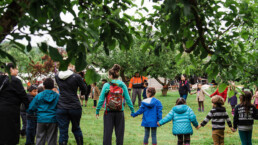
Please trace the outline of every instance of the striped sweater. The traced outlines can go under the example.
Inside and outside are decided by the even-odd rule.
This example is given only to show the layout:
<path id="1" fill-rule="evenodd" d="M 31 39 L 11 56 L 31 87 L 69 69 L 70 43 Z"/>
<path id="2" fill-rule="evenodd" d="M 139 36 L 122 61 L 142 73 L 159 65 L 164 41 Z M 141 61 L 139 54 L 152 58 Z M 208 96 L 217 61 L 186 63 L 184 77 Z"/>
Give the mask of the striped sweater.
<path id="1" fill-rule="evenodd" d="M 226 120 L 228 125 L 231 129 L 232 125 L 232 124 L 228 115 L 225 108 L 223 107 L 215 107 L 217 108 L 213 108 L 208 114 L 206 118 L 205 118 L 201 124 L 201 126 L 204 126 L 210 121 L 208 120 L 212 120 L 212 130 L 225 130 L 225 122 Z"/>

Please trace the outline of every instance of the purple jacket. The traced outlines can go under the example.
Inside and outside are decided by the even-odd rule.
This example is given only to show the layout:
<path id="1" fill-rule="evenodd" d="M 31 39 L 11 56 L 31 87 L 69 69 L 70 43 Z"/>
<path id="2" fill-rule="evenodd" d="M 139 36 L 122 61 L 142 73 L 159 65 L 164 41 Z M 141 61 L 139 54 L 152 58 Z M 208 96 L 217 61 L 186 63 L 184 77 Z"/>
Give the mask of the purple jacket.
<path id="1" fill-rule="evenodd" d="M 228 103 L 230 103 L 230 105 L 237 105 L 237 97 L 235 95 L 229 98 L 228 99 Z"/>

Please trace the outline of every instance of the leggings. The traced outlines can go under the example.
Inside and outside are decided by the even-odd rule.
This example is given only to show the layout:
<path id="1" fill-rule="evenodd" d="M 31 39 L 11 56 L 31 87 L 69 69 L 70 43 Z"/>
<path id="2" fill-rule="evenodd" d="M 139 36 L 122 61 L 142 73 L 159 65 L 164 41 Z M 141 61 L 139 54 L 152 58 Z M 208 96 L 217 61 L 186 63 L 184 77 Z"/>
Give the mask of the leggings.
<path id="1" fill-rule="evenodd" d="M 199 108 L 202 109 L 200 108 L 204 109 L 204 105 L 203 101 L 198 101 Z"/>
<path id="2" fill-rule="evenodd" d="M 190 145 L 190 134 L 180 134 L 182 135 L 177 135 L 178 137 L 178 145 L 184 145 L 182 144 L 186 145 Z"/>

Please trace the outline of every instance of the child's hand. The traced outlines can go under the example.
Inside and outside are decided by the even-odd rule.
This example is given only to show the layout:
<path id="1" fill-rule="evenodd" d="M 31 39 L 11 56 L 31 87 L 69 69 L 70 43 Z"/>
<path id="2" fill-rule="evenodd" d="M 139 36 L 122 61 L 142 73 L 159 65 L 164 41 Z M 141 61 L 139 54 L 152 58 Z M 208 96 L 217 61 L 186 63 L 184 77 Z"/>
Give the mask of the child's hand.
<path id="1" fill-rule="evenodd" d="M 133 113 L 131 113 L 131 117 L 135 117 L 135 114 Z"/>
<path id="2" fill-rule="evenodd" d="M 232 132 L 236 132 L 237 131 L 233 128 L 231 128 Z"/>
<path id="3" fill-rule="evenodd" d="M 202 127 L 200 124 L 196 129 L 198 130 L 198 129 Z"/>
<path id="4" fill-rule="evenodd" d="M 158 121 L 157 124 L 159 127 L 161 126 Z"/>

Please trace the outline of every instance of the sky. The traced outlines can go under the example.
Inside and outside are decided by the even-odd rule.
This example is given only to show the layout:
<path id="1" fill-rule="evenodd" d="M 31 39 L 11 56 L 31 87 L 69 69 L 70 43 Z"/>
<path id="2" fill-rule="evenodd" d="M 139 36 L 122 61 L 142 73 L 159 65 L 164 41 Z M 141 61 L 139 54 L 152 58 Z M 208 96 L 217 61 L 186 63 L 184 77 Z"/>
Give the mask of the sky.
<path id="1" fill-rule="evenodd" d="M 32 47 L 37 47 L 37 43 L 38 44 L 42 42 L 46 42 L 50 45 L 54 47 L 58 47 L 54 41 L 53 40 L 51 36 L 47 34 L 43 35 L 45 36 L 40 36 L 30 35 L 31 37 L 31 43 Z M 66 22 L 69 23 L 73 22 L 73 18 L 72 14 L 68 13 L 65 14 L 61 13 L 61 19 Z M 142 7 L 146 7 L 149 11 L 149 13 L 152 13 L 154 11 L 152 7 L 155 4 L 152 1 L 146 0 L 145 1 Z M 130 9 L 125 12 L 126 13 L 129 15 L 134 15 L 136 10 L 136 8 L 135 7 Z M 21 40 L 16 40 L 19 42 L 25 45 L 28 45 L 28 42 L 25 38 Z M 140 9 L 141 5 L 141 0 L 135 0 L 134 2 Z M 22 31 L 26 33 L 30 34 L 29 28 L 24 28 Z M 78 12 L 78 8 L 76 7 L 74 7 L 74 10 L 77 14 Z M 147 14 L 147 12 L 143 11 L 142 12 L 145 17 Z M 5 38 L 10 38 L 10 39 L 12 38 L 10 35 Z"/>

